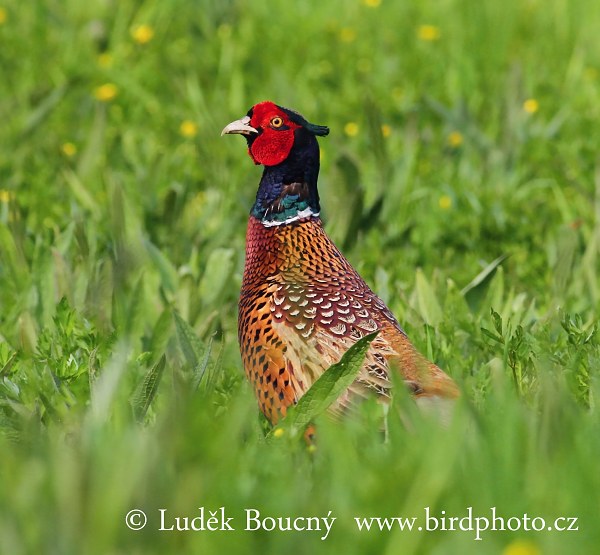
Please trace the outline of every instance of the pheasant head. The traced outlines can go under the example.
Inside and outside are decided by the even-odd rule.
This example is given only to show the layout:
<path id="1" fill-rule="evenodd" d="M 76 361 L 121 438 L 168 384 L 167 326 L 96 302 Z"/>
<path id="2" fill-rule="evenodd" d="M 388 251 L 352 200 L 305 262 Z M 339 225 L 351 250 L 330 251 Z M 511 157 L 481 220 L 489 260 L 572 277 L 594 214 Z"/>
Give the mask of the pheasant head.
<path id="1" fill-rule="evenodd" d="M 279 106 L 268 100 L 255 105 L 249 111 L 246 116 L 229 124 L 223 129 L 222 134 L 240 134 L 246 137 L 249 154 L 255 164 L 265 166 L 254 205 L 251 214 L 266 225 L 279 225 L 291 222 L 303 217 L 318 216 L 320 210 L 317 183 L 319 168 L 319 147 L 315 136 L 325 136 L 330 132 L 327 127 L 309 123 L 303 116 L 292 110 Z"/>

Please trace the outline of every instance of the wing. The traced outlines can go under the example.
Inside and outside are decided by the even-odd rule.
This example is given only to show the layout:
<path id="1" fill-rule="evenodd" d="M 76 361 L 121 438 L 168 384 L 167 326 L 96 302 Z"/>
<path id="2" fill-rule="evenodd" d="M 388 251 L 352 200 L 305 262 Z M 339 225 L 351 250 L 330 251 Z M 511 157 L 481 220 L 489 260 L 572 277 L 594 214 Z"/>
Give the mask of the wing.
<path id="1" fill-rule="evenodd" d="M 348 408 L 355 400 L 373 393 L 385 400 L 389 399 L 391 384 L 389 377 L 390 368 L 397 367 L 410 392 L 417 397 L 457 397 L 458 391 L 454 382 L 435 365 L 418 353 L 385 305 L 366 285 L 346 286 L 333 292 L 317 283 L 306 286 L 291 284 L 278 285 L 274 293 L 271 305 L 272 327 L 279 337 L 287 346 L 284 358 L 290 371 L 299 378 L 301 394 L 331 365 L 337 362 L 353 343 L 362 337 L 376 330 L 381 331 L 369 348 L 362 368 L 355 382 L 333 407 L 333 412 L 340 412 Z"/>

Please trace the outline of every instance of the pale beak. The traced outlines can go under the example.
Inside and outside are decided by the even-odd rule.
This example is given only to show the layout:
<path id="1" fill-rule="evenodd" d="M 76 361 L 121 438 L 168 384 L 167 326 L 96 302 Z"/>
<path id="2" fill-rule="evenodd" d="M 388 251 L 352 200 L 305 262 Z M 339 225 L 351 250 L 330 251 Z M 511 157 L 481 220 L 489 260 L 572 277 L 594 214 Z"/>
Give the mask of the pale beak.
<path id="1" fill-rule="evenodd" d="M 238 134 L 249 135 L 252 133 L 258 133 L 258 131 L 254 128 L 249 125 L 250 119 L 249 115 L 242 118 L 242 119 L 234 121 L 227 125 L 222 131 L 221 136 L 228 134 Z"/>

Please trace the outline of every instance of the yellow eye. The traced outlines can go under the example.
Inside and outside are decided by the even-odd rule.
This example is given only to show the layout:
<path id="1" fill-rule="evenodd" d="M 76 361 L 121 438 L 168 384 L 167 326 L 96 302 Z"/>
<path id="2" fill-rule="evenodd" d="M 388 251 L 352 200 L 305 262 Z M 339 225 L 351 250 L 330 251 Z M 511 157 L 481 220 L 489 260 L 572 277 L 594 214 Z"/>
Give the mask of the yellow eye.
<path id="1" fill-rule="evenodd" d="M 273 118 L 272 118 L 270 122 L 270 125 L 274 128 L 278 128 L 282 126 L 283 125 L 283 121 L 281 117 L 277 116 Z"/>

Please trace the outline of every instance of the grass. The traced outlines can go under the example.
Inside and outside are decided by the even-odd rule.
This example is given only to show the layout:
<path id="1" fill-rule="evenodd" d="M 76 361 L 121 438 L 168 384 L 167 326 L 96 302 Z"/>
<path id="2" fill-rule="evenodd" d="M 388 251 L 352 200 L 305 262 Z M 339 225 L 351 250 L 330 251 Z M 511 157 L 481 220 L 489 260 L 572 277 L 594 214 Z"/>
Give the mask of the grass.
<path id="1" fill-rule="evenodd" d="M 600 15 L 587 0 L 427 2 L 309 2 L 293 7 L 289 2 L 181 1 L 3 1 L 0 9 L 0 323 L 0 554 L 277 553 L 592 554 L 600 543 L 598 520 L 600 436 L 598 409 L 600 350 L 598 332 L 600 217 L 599 141 Z M 245 222 L 260 174 L 245 154 L 242 140 L 218 138 L 221 128 L 263 99 L 272 99 L 333 130 L 322 142 L 321 196 L 328 232 L 399 318 L 417 347 L 455 377 L 465 395 L 448 430 L 417 414 L 400 393 L 389 415 L 389 443 L 382 443 L 376 407 L 367 402 L 358 418 L 336 423 L 318 417 L 318 443 L 314 451 L 284 432 L 266 437 L 252 394 L 242 375 L 237 345 L 235 312 L 243 264 Z M 426 506 L 432 514 L 489 516 L 491 506 L 503 517 L 578 517 L 578 531 L 487 531 L 478 542 L 473 531 L 358 531 L 353 517 L 423 517 Z M 247 507 L 270 516 L 336 516 L 331 534 L 242 530 Z M 237 532 L 158 532 L 160 507 L 174 515 L 196 517 L 201 506 L 233 516 Z M 125 514 L 135 507 L 148 513 L 148 527 L 135 533 L 125 526 Z"/>

